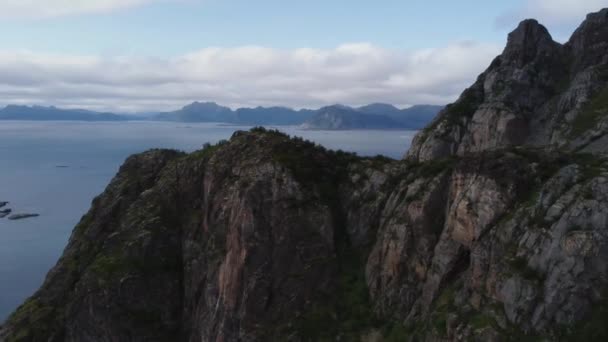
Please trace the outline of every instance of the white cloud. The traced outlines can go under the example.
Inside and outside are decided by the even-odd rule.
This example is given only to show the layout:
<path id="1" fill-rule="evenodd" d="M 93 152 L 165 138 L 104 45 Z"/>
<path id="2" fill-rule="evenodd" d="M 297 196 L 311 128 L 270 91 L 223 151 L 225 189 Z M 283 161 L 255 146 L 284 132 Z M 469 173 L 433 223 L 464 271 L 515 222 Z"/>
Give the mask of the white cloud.
<path id="1" fill-rule="evenodd" d="M 107 110 L 149 111 L 175 109 L 195 100 L 208 100 L 231 106 L 282 105 L 296 107 L 316 107 L 336 103 L 355 105 L 377 102 L 387 102 L 399 105 L 426 103 L 443 104 L 453 101 L 489 64 L 493 57 L 500 52 L 501 47 L 461 41 L 442 48 L 408 52 L 387 50 L 368 44 L 345 44 L 332 49 L 303 49 L 284 50 L 252 46 L 229 48 L 208 48 L 185 55 L 167 59 L 83 56 L 42 54 L 25 51 L 0 51 L 0 105 L 14 103 L 52 105 Z"/>
<path id="2" fill-rule="evenodd" d="M 526 0 L 521 7 L 504 14 L 497 18 L 497 24 L 502 27 L 510 27 L 516 25 L 518 21 L 529 18 L 534 18 L 538 20 L 542 23 L 558 31 L 570 31 L 584 20 L 586 14 L 597 11 L 608 6 L 608 0 Z"/>
<path id="3" fill-rule="evenodd" d="M 2 0 L 0 3 L 0 17 L 12 19 L 17 18 L 37 18 L 54 17 L 70 15 L 105 12 L 139 6 L 145 4 L 157 1 L 158 0 Z"/>

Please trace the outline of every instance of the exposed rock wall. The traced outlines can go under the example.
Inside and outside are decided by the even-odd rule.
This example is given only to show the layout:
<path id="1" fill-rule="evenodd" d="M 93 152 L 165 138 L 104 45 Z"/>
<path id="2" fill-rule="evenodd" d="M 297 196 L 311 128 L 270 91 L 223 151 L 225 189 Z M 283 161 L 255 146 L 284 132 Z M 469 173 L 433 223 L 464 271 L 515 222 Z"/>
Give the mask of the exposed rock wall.
<path id="1" fill-rule="evenodd" d="M 450 156 L 520 145 L 541 146 L 574 150 L 583 149 L 606 134 L 608 110 L 607 96 L 608 66 L 608 8 L 596 13 L 591 14 L 564 46 L 553 41 L 547 29 L 534 20 L 523 21 L 509 36 L 506 48 L 479 77 L 473 86 L 466 90 L 456 102 L 443 110 L 431 125 L 423 133 L 418 135 L 406 157 L 421 161 Z M 596 144 L 593 148 L 595 152 L 606 152 L 608 147 Z"/>
<path id="2" fill-rule="evenodd" d="M 499 339 L 514 333 L 555 337 L 566 333 L 555 326 L 573 326 L 596 308 L 607 285 L 605 263 L 608 235 L 605 231 L 608 218 L 606 163 L 591 156 L 516 149 L 424 163 L 361 158 L 328 151 L 275 132 L 237 133 L 230 143 L 188 155 L 158 150 L 131 157 L 75 230 L 63 257 L 51 272 L 42 288 L 8 320 L 1 334 L 8 341 L 83 341 L 173 340 L 202 341 L 316 340 L 341 336 L 349 340 L 367 336 L 463 340 L 483 332 Z"/>

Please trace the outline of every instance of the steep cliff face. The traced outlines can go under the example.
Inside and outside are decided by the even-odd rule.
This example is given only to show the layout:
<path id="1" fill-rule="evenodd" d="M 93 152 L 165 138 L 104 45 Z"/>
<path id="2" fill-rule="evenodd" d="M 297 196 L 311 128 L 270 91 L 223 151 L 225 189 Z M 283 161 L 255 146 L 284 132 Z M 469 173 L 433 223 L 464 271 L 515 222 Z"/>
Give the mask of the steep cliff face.
<path id="1" fill-rule="evenodd" d="M 447 107 L 423 133 L 417 136 L 406 157 L 416 160 L 425 160 L 520 145 L 540 146 L 599 152 L 607 152 L 606 124 L 608 109 L 608 28 L 608 8 L 590 15 L 566 44 L 562 45 L 553 41 L 547 30 L 535 20 L 525 20 L 509 36 L 506 48 L 479 77 L 473 86 L 466 90 L 457 102 Z"/>
<path id="2" fill-rule="evenodd" d="M 373 234 L 363 230 L 352 244 L 346 227 L 347 214 L 341 206 L 339 187 L 349 182 L 347 166 L 355 162 L 370 163 L 374 161 L 361 161 L 349 154 L 330 152 L 302 140 L 291 140 L 282 134 L 260 130 L 252 133 L 236 133 L 229 143 L 186 155 L 170 151 L 156 150 L 131 157 L 75 230 L 61 260 L 49 274 L 42 288 L 9 318 L 0 335 L 7 341 L 83 341 L 87 340 L 114 341 L 144 340 L 237 341 L 300 339 L 313 340 L 334 335 L 357 336 L 371 327 L 373 312 L 369 303 L 363 268 L 364 252 Z"/>
<path id="3" fill-rule="evenodd" d="M 10 317 L 0 330 L 0 341 L 411 341 L 607 340 L 608 328 L 605 323 L 608 304 L 608 162 L 602 153 L 606 110 L 601 71 L 606 61 L 606 10 L 592 14 L 565 46 L 553 42 L 546 30 L 534 21 L 525 21 L 511 35 L 505 51 L 455 105 L 448 107 L 425 132 L 420 133 L 409 157 L 399 162 L 383 158 L 361 158 L 347 153 L 329 151 L 308 142 L 263 129 L 235 133 L 231 140 L 188 155 L 172 151 L 155 150 L 131 157 L 75 229 L 66 250 L 40 290 Z"/>
<path id="4" fill-rule="evenodd" d="M 608 255 L 608 199 L 608 167 L 603 160 L 590 155 L 549 153 L 518 149 L 422 163 L 359 158 L 349 154 L 333 152 L 275 132 L 236 133 L 229 143 L 186 155 L 171 151 L 155 150 L 131 157 L 75 230 L 62 258 L 50 273 L 41 289 L 9 318 L 0 334 L 6 341 L 144 341 L 254 341 L 273 340 L 312 341 L 339 337 L 347 340 L 438 339 L 462 340 L 479 336 L 501 337 L 525 334 L 553 337 L 567 336 L 569 328 L 601 306 L 607 284 L 605 259 Z"/>

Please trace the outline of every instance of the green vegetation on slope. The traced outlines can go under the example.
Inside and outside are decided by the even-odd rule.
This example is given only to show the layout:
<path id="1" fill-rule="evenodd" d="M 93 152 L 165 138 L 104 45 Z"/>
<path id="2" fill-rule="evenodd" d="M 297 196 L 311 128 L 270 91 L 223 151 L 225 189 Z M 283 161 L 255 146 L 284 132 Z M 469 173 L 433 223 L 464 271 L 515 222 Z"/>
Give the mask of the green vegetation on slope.
<path id="1" fill-rule="evenodd" d="M 452 126 L 462 125 L 462 118 L 471 118 L 479 107 L 483 99 L 476 93 L 476 89 L 470 88 L 464 91 L 459 99 L 454 103 L 447 106 L 443 111 L 440 118 L 438 118 L 425 128 L 421 133 L 425 136 L 436 130 L 440 123 L 445 122 L 448 127 L 454 127 Z"/>
<path id="2" fill-rule="evenodd" d="M 606 87 L 598 93 L 592 100 L 587 103 L 576 117 L 571 124 L 571 129 L 570 134 L 572 138 L 577 137 L 595 127 L 602 118 L 608 115 L 608 87 Z"/>
<path id="3" fill-rule="evenodd" d="M 58 315 L 55 309 L 50 306 L 44 304 L 36 298 L 30 298 L 15 311 L 9 318 L 10 321 L 19 322 L 16 334 L 10 338 L 7 342 L 17 342 L 37 340 L 43 340 L 50 339 L 49 333 L 54 330 L 48 323 L 52 321 L 51 317 Z"/>
<path id="4" fill-rule="evenodd" d="M 338 338 L 348 341 L 357 340 L 368 331 L 378 325 L 373 311 L 365 278 L 364 268 L 367 252 L 356 249 L 352 246 L 346 229 L 345 216 L 342 210 L 339 197 L 339 185 L 348 181 L 348 168 L 351 163 L 369 159 L 372 166 L 379 166 L 389 161 L 385 158 L 360 158 L 354 154 L 341 151 L 330 151 L 309 141 L 299 138 L 292 138 L 278 131 L 257 127 L 251 131 L 271 137 L 269 141 L 273 160 L 289 169 L 299 183 L 305 188 L 319 196 L 319 200 L 331 209 L 335 229 L 334 242 L 336 253 L 335 259 L 326 261 L 335 263 L 338 273 L 331 293 L 324 294 L 314 299 L 309 308 L 289 327 L 279 328 L 281 334 L 296 334 L 306 341 L 334 341 Z"/>
<path id="5" fill-rule="evenodd" d="M 572 328 L 564 328 L 560 341 L 608 341 L 608 293 L 604 293 L 604 296 L 600 302 L 594 308 L 586 320 L 582 320 Z"/>

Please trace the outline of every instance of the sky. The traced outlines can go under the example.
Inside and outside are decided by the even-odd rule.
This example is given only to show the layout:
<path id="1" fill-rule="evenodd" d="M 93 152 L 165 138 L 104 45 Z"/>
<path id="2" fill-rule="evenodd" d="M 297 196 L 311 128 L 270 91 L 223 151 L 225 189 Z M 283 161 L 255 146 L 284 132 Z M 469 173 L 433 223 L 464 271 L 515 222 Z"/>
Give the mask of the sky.
<path id="1" fill-rule="evenodd" d="M 213 101 L 232 107 L 273 105 L 314 108 L 331 104 L 360 105 L 376 102 L 390 103 L 402 107 L 418 104 L 446 104 L 453 101 L 502 50 L 509 32 L 523 19 L 535 18 L 548 27 L 556 41 L 565 42 L 587 14 L 608 6 L 608 0 L 513 0 L 509 1 L 453 0 L 184 0 L 0 0 L 0 106 L 11 104 L 43 105 L 120 112 L 153 112 L 177 109 L 193 101 Z"/>

